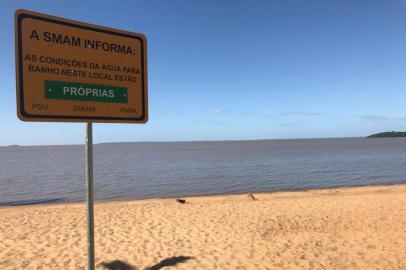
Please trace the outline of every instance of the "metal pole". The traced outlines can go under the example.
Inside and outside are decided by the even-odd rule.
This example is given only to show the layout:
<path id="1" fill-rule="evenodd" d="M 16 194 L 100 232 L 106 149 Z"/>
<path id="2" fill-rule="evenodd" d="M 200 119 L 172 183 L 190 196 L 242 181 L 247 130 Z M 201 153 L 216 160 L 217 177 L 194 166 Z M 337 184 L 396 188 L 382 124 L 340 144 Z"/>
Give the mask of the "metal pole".
<path id="1" fill-rule="evenodd" d="M 87 191 L 87 195 L 86 199 L 87 203 L 87 239 L 88 261 L 88 270 L 95 270 L 95 259 L 94 236 L 94 209 L 93 186 L 93 144 L 92 123 L 86 123 L 86 143 L 85 147 L 86 155 L 86 169 Z"/>

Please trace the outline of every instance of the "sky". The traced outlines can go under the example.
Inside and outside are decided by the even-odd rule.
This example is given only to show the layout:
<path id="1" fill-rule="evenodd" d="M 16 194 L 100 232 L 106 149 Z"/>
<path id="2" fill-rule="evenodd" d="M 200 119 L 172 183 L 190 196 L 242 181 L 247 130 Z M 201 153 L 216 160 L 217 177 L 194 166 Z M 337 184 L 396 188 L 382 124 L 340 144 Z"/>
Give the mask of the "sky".
<path id="1" fill-rule="evenodd" d="M 238 140 L 337 137 L 356 137 L 384 131 L 406 130 L 406 1 L 342 0 L 296 1 L 286 0 L 246 1 L 105 1 L 101 0 L 75 2 L 50 0 L 1 0 L 0 5 L 1 39 L 0 46 L 0 95 L 2 103 L 0 107 L 0 145 L 84 144 L 85 123 L 33 123 L 20 121 L 16 115 L 15 51 L 14 36 L 14 12 L 21 8 L 65 18 L 144 34 L 148 40 L 148 70 L 149 120 L 147 124 L 94 124 L 94 142 Z"/>

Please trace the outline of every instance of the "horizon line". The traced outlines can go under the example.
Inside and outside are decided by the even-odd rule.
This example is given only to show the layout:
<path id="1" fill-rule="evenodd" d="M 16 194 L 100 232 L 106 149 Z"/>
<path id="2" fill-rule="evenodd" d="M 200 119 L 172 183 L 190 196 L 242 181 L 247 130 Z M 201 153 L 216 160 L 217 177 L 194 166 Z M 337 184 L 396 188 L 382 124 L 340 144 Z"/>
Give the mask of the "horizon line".
<path id="1" fill-rule="evenodd" d="M 293 140 L 314 140 L 321 139 L 319 140 L 326 139 L 343 139 L 362 138 L 366 138 L 366 136 L 349 136 L 347 137 L 319 137 L 297 138 L 284 138 L 262 139 L 242 139 L 208 140 L 173 140 L 151 141 L 133 141 L 111 142 L 101 142 L 93 143 L 93 145 L 108 144 L 122 144 L 143 143 L 186 143 L 217 142 L 245 142 L 266 141 L 270 141 Z M 22 144 L 0 145 L 0 146 L 5 148 L 10 147 L 20 147 L 43 146 L 71 146 L 84 145 L 85 142 L 81 143 L 69 144 L 42 144 L 26 145 Z"/>

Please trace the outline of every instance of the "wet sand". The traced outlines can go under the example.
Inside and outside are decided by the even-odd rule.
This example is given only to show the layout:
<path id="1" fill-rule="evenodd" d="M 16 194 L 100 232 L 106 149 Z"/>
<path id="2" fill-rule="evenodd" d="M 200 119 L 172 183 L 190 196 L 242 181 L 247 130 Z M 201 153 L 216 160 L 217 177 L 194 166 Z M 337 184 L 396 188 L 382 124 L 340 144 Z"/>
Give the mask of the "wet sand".
<path id="1" fill-rule="evenodd" d="M 177 203 L 174 199 L 157 199 L 137 201 L 95 203 L 95 216 L 96 262 L 99 269 L 113 269 L 113 265 L 122 267 L 116 269 L 264 269 L 406 269 L 406 185 L 382 186 L 258 194 L 254 194 L 256 201 L 246 195 L 239 195 L 185 198 L 186 204 Z M 85 204 L 62 204 L 10 207 L 0 207 L 0 269 L 86 269 L 86 213 Z"/>

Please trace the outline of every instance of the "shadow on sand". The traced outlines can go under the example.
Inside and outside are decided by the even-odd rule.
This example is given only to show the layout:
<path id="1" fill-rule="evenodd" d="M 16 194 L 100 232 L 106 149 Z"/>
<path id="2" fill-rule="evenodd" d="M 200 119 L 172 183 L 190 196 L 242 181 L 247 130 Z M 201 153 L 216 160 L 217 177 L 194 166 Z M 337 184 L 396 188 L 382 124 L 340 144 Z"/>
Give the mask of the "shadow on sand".
<path id="1" fill-rule="evenodd" d="M 184 263 L 189 260 L 192 259 L 193 259 L 193 257 L 187 256 L 178 256 L 176 257 L 170 257 L 162 260 L 158 263 L 150 267 L 145 268 L 144 270 L 159 270 L 163 268 L 164 267 L 170 266 L 174 266 L 180 263 Z"/>
<path id="2" fill-rule="evenodd" d="M 137 269 L 133 266 L 123 261 L 117 260 L 113 260 L 115 261 L 107 262 L 102 262 L 98 265 L 100 266 L 107 270 L 135 270 Z"/>

